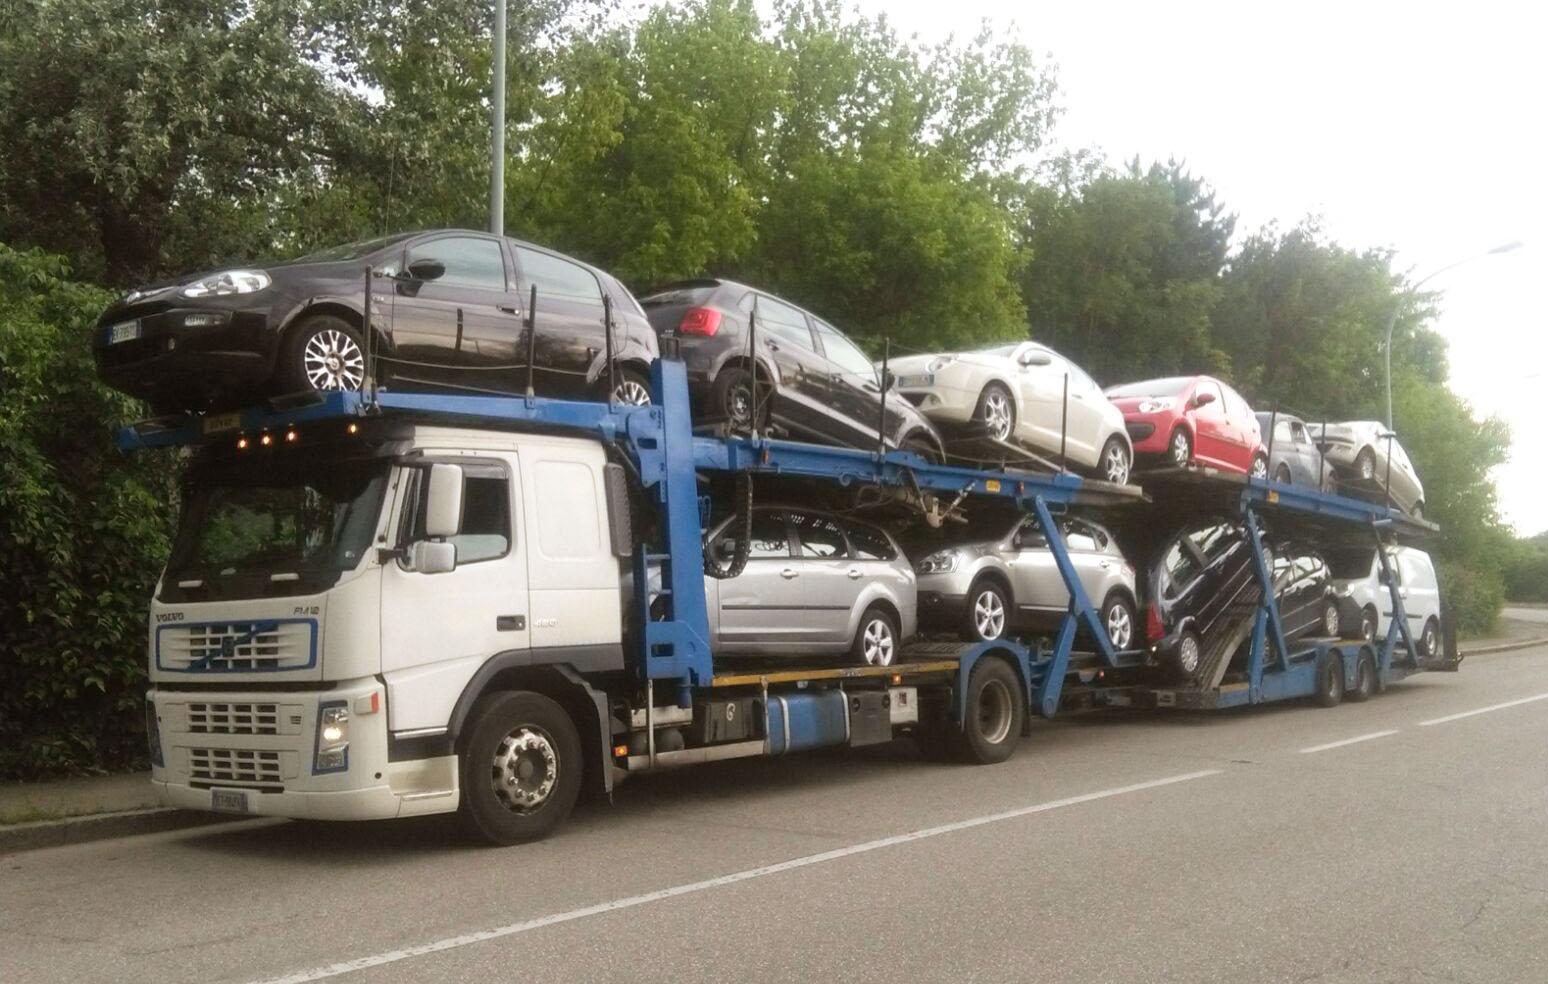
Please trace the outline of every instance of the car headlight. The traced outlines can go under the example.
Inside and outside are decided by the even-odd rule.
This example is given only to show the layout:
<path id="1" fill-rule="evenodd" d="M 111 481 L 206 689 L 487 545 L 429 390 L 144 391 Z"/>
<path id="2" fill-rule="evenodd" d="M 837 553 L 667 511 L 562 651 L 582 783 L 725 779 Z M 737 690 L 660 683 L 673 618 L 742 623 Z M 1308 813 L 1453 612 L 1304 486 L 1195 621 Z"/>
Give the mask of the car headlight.
<path id="1" fill-rule="evenodd" d="M 1152 399 L 1141 402 L 1137 408 L 1138 412 L 1143 413 L 1153 413 L 1171 409 L 1174 405 L 1173 399 Z"/>
<path id="2" fill-rule="evenodd" d="M 916 567 L 916 573 L 923 574 L 950 573 L 956 571 L 960 563 L 960 555 L 955 551 L 948 550 L 934 553 L 921 560 Z"/>
<path id="3" fill-rule="evenodd" d="M 933 358 L 926 366 L 926 372 L 933 373 L 939 371 L 951 363 L 955 360 L 955 356 L 949 355 L 941 355 Z"/>
<path id="4" fill-rule="evenodd" d="M 350 716 L 347 701 L 333 701 L 320 704 L 315 745 L 313 774 L 343 771 L 348 769 L 349 725 Z"/>
<path id="5" fill-rule="evenodd" d="M 269 275 L 261 271 L 251 270 L 230 270 L 214 274 L 184 286 L 179 293 L 185 298 L 198 298 L 246 294 L 260 291 L 269 287 L 272 281 Z"/>

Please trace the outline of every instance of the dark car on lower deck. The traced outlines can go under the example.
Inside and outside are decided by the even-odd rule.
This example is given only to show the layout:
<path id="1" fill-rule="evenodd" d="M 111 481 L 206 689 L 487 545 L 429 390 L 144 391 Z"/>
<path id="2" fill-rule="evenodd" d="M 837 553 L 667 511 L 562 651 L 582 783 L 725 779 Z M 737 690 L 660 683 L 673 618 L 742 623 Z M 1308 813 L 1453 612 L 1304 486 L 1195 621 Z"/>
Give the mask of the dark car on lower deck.
<path id="1" fill-rule="evenodd" d="M 366 270 L 372 268 L 371 311 L 379 381 L 399 388 L 518 393 L 526 389 L 531 295 L 536 287 L 534 389 L 547 396 L 606 396 L 605 298 L 612 307 L 615 397 L 626 403 L 648 402 L 648 366 L 658 353 L 655 334 L 630 292 L 606 272 L 533 244 L 468 230 L 442 230 L 398 235 L 335 247 L 279 264 L 240 266 L 131 290 L 102 313 L 92 340 L 99 376 L 115 388 L 149 401 L 157 411 L 220 408 L 279 393 L 362 388 L 368 376 L 364 326 Z"/>
<path id="2" fill-rule="evenodd" d="M 662 339 L 672 338 L 686 366 L 694 405 L 699 416 L 745 428 L 753 422 L 749 329 L 757 337 L 758 427 L 771 423 L 795 435 L 842 446 L 875 448 L 880 418 L 886 445 L 910 450 L 944 461 L 944 445 L 938 431 L 920 411 L 890 387 L 883 402 L 881 372 L 858 346 L 826 321 L 766 292 L 729 280 L 710 278 L 673 283 L 644 293 L 640 302 Z"/>

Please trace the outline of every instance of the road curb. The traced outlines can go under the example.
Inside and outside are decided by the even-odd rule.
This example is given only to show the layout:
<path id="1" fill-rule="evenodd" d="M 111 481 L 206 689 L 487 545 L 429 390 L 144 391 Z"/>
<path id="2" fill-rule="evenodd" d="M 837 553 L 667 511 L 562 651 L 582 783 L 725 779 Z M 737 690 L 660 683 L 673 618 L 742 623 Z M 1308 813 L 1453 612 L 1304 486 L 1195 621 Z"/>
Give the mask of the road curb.
<path id="1" fill-rule="evenodd" d="M 0 826 L 0 855 L 71 844 L 229 822 L 251 818 L 169 808 L 151 808 Z"/>
<path id="2" fill-rule="evenodd" d="M 1507 652 L 1540 646 L 1548 645 L 1548 635 L 1531 639 L 1519 640 L 1477 648 L 1459 650 L 1459 657 L 1486 655 Z"/>

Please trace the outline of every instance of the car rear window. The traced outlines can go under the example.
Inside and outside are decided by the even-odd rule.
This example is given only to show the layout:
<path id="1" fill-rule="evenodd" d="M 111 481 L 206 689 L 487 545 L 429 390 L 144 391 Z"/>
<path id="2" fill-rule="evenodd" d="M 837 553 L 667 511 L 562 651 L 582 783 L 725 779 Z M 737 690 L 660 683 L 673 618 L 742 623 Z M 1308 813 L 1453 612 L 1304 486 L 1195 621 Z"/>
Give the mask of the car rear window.
<path id="1" fill-rule="evenodd" d="M 639 303 L 645 308 L 672 306 L 696 306 L 706 304 L 717 288 L 709 285 L 671 287 L 651 293 L 639 299 Z"/>

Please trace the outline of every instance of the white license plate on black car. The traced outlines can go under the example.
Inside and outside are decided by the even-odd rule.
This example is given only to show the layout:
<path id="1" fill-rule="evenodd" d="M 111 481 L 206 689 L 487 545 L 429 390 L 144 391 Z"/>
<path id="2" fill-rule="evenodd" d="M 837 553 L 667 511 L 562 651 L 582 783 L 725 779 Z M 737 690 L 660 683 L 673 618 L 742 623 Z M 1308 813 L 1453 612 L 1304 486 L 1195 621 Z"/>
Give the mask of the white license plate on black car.
<path id="1" fill-rule="evenodd" d="M 139 321 L 135 320 L 112 325 L 107 330 L 107 344 L 111 345 L 141 338 L 141 327 Z"/>
<path id="2" fill-rule="evenodd" d="M 240 814 L 247 814 L 251 812 L 249 805 L 249 792 L 244 790 L 220 789 L 211 789 L 211 808 L 213 812 Z"/>

